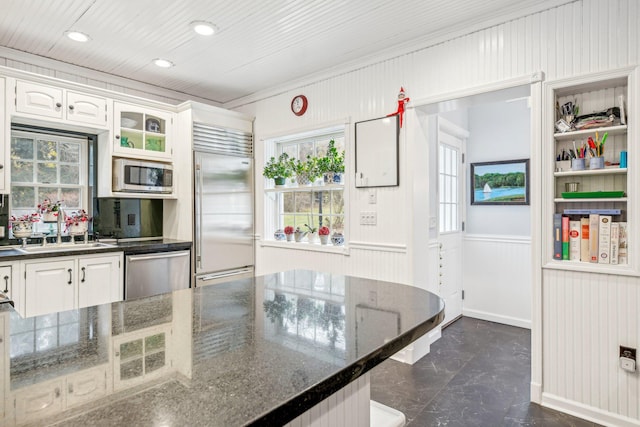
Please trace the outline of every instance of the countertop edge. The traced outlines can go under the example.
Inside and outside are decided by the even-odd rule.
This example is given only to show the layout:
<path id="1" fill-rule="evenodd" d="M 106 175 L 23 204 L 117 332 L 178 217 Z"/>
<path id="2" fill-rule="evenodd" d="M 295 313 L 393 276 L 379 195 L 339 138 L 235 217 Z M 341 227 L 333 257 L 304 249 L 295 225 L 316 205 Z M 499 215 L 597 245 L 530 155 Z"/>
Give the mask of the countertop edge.
<path id="1" fill-rule="evenodd" d="M 283 425 L 293 420 L 364 374 L 436 327 L 444 320 L 444 305 L 440 312 L 390 341 L 376 350 L 364 356 L 359 360 L 299 394 L 280 406 L 258 417 L 246 424 L 246 426 L 277 425 Z"/>

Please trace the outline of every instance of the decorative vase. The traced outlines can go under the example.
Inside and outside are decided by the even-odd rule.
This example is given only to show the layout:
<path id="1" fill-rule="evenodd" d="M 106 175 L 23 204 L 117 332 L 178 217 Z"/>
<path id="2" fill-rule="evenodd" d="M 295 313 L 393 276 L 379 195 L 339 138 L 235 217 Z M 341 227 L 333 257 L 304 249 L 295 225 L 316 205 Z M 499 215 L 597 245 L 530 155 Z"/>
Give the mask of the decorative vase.
<path id="1" fill-rule="evenodd" d="M 309 232 L 308 235 L 308 242 L 311 243 L 315 243 L 317 239 L 318 235 L 318 232 Z"/>
<path id="2" fill-rule="evenodd" d="M 319 235 L 320 241 L 322 245 L 327 245 L 330 237 L 329 235 Z"/>
<path id="3" fill-rule="evenodd" d="M 87 231 L 88 227 L 86 222 L 81 222 L 77 224 L 73 224 L 68 227 L 68 234 L 71 235 L 79 235 L 83 234 Z"/>
<path id="4" fill-rule="evenodd" d="M 47 223 L 57 222 L 58 218 L 58 213 L 56 212 L 47 212 L 42 215 L 42 217 L 43 221 Z"/>
<path id="5" fill-rule="evenodd" d="M 343 182 L 343 174 L 341 173 L 333 173 L 333 183 L 336 184 L 342 184 Z"/>
<path id="6" fill-rule="evenodd" d="M 34 225 L 28 221 L 13 221 L 12 224 L 12 230 L 14 237 L 19 238 L 26 238 L 31 236 L 33 231 L 32 227 Z"/>
<path id="7" fill-rule="evenodd" d="M 284 232 L 280 229 L 279 229 L 274 232 L 274 237 L 276 241 L 282 241 L 286 239 L 286 236 Z"/>
<path id="8" fill-rule="evenodd" d="M 284 187 L 286 182 L 286 178 L 284 177 L 277 177 L 275 178 L 274 179 L 275 186 L 276 188 L 280 187 Z"/>
<path id="9" fill-rule="evenodd" d="M 344 237 L 342 233 L 340 233 L 334 232 L 332 236 L 331 237 L 332 244 L 336 246 L 342 246 L 344 243 Z"/>
<path id="10" fill-rule="evenodd" d="M 342 182 L 342 173 L 328 172 L 324 174 L 324 183 L 327 184 L 341 184 Z"/>
<path id="11" fill-rule="evenodd" d="M 294 233 L 294 237 L 296 242 L 300 242 L 302 241 L 304 237 L 307 233 L 302 231 L 297 231 L 295 232 Z"/>
<path id="12" fill-rule="evenodd" d="M 294 236 L 293 233 L 288 233 L 290 234 L 286 234 L 286 240 L 290 242 L 293 241 Z"/>
<path id="13" fill-rule="evenodd" d="M 296 179 L 298 183 L 298 185 L 307 186 L 311 185 L 311 182 L 308 175 L 306 174 L 298 174 L 296 177 Z"/>

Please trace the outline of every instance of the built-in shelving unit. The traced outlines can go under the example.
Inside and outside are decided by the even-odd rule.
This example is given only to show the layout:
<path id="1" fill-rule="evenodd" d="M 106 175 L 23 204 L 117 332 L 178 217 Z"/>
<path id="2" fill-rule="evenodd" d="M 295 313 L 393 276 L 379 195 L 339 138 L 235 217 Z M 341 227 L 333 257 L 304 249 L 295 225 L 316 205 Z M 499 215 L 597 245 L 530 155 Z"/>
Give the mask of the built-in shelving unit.
<path id="1" fill-rule="evenodd" d="M 636 192 L 636 152 L 634 143 L 637 139 L 636 122 L 636 69 L 626 69 L 617 71 L 545 83 L 545 110 L 543 138 L 544 204 L 543 231 L 545 268 L 617 274 L 637 274 L 636 260 L 638 249 L 633 246 L 637 233 L 634 229 L 638 212 Z M 554 243 L 558 236 L 557 231 L 554 227 L 554 216 L 561 215 L 572 221 L 577 221 L 590 215 L 569 213 L 578 210 L 604 210 L 612 213 L 611 223 L 626 223 L 628 234 L 627 262 L 615 264 L 607 263 L 606 256 L 595 261 L 591 259 L 558 259 Z M 624 116 L 614 118 L 613 122 L 592 128 L 559 132 L 555 123 L 562 118 L 569 123 L 572 117 L 562 115 L 568 111 L 563 106 L 569 102 L 578 107 L 577 116 L 606 111 L 614 107 L 620 108 Z M 590 169 L 591 155 L 588 150 L 585 159 L 585 168 L 581 170 L 572 170 L 570 161 L 566 161 L 564 154 L 572 151 L 572 157 L 581 146 L 589 146 L 588 140 L 601 141 L 606 132 L 607 137 L 603 152 L 604 168 Z M 576 184 L 581 195 L 569 198 L 569 188 Z M 627 164 L 620 165 L 622 152 L 627 152 Z M 603 197 L 596 196 L 602 191 Z M 603 245 L 611 245 L 605 240 Z"/>

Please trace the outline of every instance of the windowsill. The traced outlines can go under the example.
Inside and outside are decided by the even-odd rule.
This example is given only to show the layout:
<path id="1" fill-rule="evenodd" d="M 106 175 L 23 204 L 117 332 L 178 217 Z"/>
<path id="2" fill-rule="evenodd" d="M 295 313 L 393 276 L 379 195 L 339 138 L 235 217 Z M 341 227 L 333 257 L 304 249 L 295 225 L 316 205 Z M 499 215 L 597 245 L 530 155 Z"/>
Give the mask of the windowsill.
<path id="1" fill-rule="evenodd" d="M 348 246 L 335 246 L 330 244 L 326 245 L 323 245 L 319 243 L 297 242 L 266 240 L 260 241 L 260 246 L 265 247 L 269 247 L 287 249 L 307 251 L 320 252 L 332 253 L 345 255 L 349 255 L 349 250 Z"/>

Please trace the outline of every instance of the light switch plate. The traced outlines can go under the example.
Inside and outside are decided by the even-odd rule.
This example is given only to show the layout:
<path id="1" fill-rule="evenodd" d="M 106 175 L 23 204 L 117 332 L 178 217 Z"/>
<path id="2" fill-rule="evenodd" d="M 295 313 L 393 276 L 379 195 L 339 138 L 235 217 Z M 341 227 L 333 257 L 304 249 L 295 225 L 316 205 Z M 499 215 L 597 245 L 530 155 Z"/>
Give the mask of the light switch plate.
<path id="1" fill-rule="evenodd" d="M 370 190 L 368 196 L 368 203 L 371 204 L 376 204 L 377 202 L 377 195 L 375 190 Z"/>

